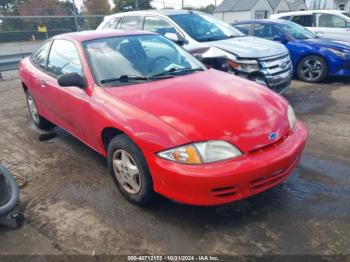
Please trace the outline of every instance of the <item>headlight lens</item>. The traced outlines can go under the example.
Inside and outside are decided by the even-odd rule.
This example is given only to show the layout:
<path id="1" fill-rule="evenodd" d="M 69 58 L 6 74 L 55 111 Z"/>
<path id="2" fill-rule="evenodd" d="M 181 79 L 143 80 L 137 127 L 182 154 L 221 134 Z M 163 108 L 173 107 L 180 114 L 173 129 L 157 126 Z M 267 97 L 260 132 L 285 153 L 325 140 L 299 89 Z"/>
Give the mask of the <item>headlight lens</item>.
<path id="1" fill-rule="evenodd" d="M 250 73 L 255 71 L 259 71 L 259 66 L 256 60 L 229 60 L 229 65 L 233 68 L 237 70 L 246 72 Z"/>
<path id="2" fill-rule="evenodd" d="M 349 57 L 349 53 L 347 52 L 346 52 L 339 50 L 331 48 L 326 48 L 327 50 L 331 52 L 337 56 L 342 58 L 346 58 Z"/>
<path id="3" fill-rule="evenodd" d="M 288 109 L 288 119 L 291 130 L 292 128 L 293 130 L 297 122 L 297 120 L 293 109 L 289 104 Z"/>
<path id="4" fill-rule="evenodd" d="M 218 140 L 211 141 L 195 143 L 174 148 L 169 150 L 163 151 L 157 154 L 160 157 L 172 161 L 180 163 L 189 164 L 199 164 L 216 162 L 238 157 L 242 155 L 242 154 L 237 148 L 230 144 L 224 141 Z"/>

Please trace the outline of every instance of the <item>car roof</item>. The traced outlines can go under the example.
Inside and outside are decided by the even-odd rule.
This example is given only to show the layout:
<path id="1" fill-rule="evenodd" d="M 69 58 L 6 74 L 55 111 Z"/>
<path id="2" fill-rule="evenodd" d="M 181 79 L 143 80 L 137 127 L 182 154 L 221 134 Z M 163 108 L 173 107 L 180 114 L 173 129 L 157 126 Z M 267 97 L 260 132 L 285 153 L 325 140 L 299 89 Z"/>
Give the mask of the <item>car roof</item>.
<path id="1" fill-rule="evenodd" d="M 110 30 L 100 31 L 90 30 L 88 31 L 74 32 L 70 33 L 62 34 L 53 37 L 53 39 L 69 39 L 81 42 L 98 39 L 105 38 L 120 36 L 140 35 L 151 34 L 155 34 L 153 33 L 144 31 L 136 30 Z"/>
<path id="2" fill-rule="evenodd" d="M 280 17 L 294 15 L 303 15 L 317 13 L 315 12 L 320 13 L 337 14 L 346 13 L 346 11 L 338 10 L 304 10 L 306 11 L 301 11 L 285 12 L 277 14 L 270 15 L 273 17 Z"/>
<path id="3" fill-rule="evenodd" d="M 167 9 L 157 9 L 155 10 L 148 10 L 134 11 L 119 13 L 114 14 L 107 16 L 106 17 L 106 18 L 110 18 L 115 17 L 128 15 L 129 16 L 138 15 L 157 14 L 168 16 L 173 15 L 177 15 L 195 13 L 201 13 L 201 12 L 189 10 L 185 10 Z"/>
<path id="4" fill-rule="evenodd" d="M 254 19 L 252 20 L 245 20 L 237 22 L 231 23 L 233 25 L 245 24 L 250 23 L 269 24 L 284 24 L 291 23 L 293 22 L 279 19 Z"/>

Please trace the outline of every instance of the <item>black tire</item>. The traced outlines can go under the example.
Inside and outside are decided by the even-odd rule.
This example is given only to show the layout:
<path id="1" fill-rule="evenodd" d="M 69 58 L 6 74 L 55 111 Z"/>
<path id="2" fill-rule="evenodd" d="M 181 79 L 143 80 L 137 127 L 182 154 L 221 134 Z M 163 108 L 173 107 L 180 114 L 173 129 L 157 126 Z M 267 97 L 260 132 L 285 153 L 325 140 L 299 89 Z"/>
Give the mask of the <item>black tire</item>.
<path id="1" fill-rule="evenodd" d="M 30 105 L 30 101 L 32 101 L 34 103 L 35 109 L 36 107 L 35 100 L 29 90 L 26 90 L 25 95 L 26 93 L 26 98 L 29 115 L 32 121 L 37 128 L 44 130 L 48 130 L 53 128 L 55 126 L 52 123 L 40 115 L 38 111 L 37 112 L 37 117 L 34 117 L 31 111 Z"/>
<path id="2" fill-rule="evenodd" d="M 113 179 L 116 185 L 125 198 L 130 202 L 141 207 L 150 203 L 154 195 L 152 178 L 146 162 L 142 153 L 135 143 L 127 136 L 122 134 L 113 138 L 110 142 L 108 146 L 108 166 Z M 139 192 L 135 194 L 131 194 L 125 190 L 123 186 L 119 181 L 117 177 L 113 163 L 113 156 L 118 150 L 122 150 L 127 152 L 131 156 L 137 167 L 139 172 L 141 182 L 141 186 Z"/>
<path id="3" fill-rule="evenodd" d="M 314 55 L 312 55 L 304 58 L 300 61 L 299 62 L 297 68 L 297 74 L 299 79 L 303 81 L 313 83 L 317 83 L 323 81 L 326 77 L 328 73 L 328 67 L 325 61 L 322 57 Z M 319 71 L 318 70 L 320 67 L 321 73 L 315 77 L 307 77 L 308 73 L 302 72 L 304 71 L 303 69 L 307 70 L 308 64 L 307 66 L 308 61 L 317 61 L 318 65 L 317 68 L 313 69 L 309 68 L 313 73 L 313 70 Z M 317 74 L 311 73 L 313 76 Z"/>

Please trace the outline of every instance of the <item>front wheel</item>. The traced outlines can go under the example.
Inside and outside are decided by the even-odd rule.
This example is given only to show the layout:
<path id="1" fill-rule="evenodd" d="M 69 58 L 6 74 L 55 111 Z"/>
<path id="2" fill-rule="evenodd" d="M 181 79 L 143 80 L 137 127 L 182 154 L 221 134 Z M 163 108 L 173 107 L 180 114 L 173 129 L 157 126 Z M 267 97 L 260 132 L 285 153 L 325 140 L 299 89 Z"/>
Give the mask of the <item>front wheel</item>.
<path id="1" fill-rule="evenodd" d="M 153 184 L 150 172 L 147 166 L 147 164 L 140 149 L 134 144 L 128 136 L 121 134 L 112 139 L 108 146 L 108 165 L 114 181 L 117 186 L 125 198 L 132 203 L 140 206 L 148 204 L 151 200 L 153 196 Z"/>
<path id="2" fill-rule="evenodd" d="M 326 78 L 328 71 L 327 65 L 323 58 L 322 58 L 318 56 L 307 56 L 300 61 L 297 68 L 297 74 L 300 80 L 307 82 L 315 83 L 320 82 Z"/>

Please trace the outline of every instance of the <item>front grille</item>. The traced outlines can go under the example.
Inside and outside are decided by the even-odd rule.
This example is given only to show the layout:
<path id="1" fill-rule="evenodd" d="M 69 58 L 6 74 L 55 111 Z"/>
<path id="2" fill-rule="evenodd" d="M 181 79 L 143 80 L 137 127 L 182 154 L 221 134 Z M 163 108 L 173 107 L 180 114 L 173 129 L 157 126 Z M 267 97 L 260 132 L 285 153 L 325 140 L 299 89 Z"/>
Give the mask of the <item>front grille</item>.
<path id="1" fill-rule="evenodd" d="M 263 58 L 259 59 L 259 62 L 262 69 L 263 69 L 269 74 L 273 76 L 283 73 L 290 70 L 292 66 L 292 65 L 289 53 L 285 53 L 285 54 L 278 56 Z"/>
<path id="2" fill-rule="evenodd" d="M 250 188 L 253 190 L 258 191 L 265 188 L 271 187 L 272 185 L 280 183 L 289 173 L 288 171 L 290 171 L 295 167 L 298 162 L 300 158 L 300 156 L 299 156 L 294 159 L 294 160 L 289 166 L 285 168 L 281 168 L 277 170 L 270 175 L 266 175 L 258 178 L 250 182 Z"/>
<path id="3" fill-rule="evenodd" d="M 239 187 L 237 186 L 227 186 L 225 187 L 217 188 L 213 188 L 211 191 L 211 192 L 214 196 L 222 198 L 229 197 L 233 196 L 234 195 L 239 192 Z"/>

